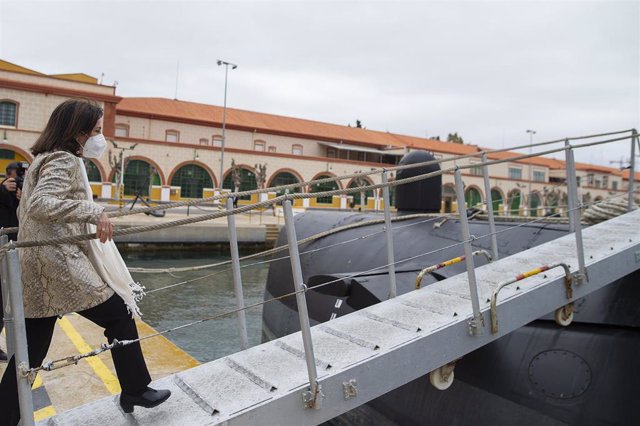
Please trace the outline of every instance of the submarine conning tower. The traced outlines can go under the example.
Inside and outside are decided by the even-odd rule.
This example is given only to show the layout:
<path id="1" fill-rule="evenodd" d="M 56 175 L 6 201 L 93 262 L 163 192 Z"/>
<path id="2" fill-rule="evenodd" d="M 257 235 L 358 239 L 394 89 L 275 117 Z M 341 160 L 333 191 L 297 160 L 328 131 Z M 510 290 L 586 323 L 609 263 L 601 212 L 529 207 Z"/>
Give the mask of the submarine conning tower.
<path id="1" fill-rule="evenodd" d="M 395 193 L 395 205 L 399 214 L 420 212 L 435 213 L 440 213 L 442 192 L 442 176 L 438 175 L 430 178 L 407 184 L 396 186 Z M 397 179 L 404 179 L 441 170 L 439 164 L 435 163 L 412 168 L 399 170 L 397 173 Z M 398 165 L 404 165 L 428 162 L 435 160 L 434 154 L 424 151 L 412 151 L 404 156 Z"/>

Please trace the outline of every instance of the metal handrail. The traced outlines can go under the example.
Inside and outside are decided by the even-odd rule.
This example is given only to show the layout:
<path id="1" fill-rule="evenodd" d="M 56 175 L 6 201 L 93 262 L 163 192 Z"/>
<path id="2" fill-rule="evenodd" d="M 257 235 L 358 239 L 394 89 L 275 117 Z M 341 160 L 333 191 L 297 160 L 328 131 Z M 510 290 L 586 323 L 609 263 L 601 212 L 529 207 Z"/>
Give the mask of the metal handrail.
<path id="1" fill-rule="evenodd" d="M 436 270 L 456 264 L 465 260 L 465 256 L 464 255 L 427 267 L 420 271 L 416 279 L 415 288 L 420 289 L 422 280 L 427 273 L 430 273 Z M 493 261 L 491 254 L 487 251 L 483 249 L 472 252 L 472 255 L 484 255 L 487 259 L 489 263 Z"/>
<path id="2" fill-rule="evenodd" d="M 496 334 L 498 331 L 497 308 L 497 297 L 499 292 L 505 287 L 514 283 L 539 274 L 554 268 L 561 267 L 564 269 L 565 275 L 565 290 L 567 299 L 572 299 L 572 287 L 573 277 L 567 264 L 560 262 L 542 266 L 520 274 L 515 277 L 502 282 L 498 286 L 494 291 L 491 297 L 490 309 L 491 313 L 491 330 L 492 334 Z"/>

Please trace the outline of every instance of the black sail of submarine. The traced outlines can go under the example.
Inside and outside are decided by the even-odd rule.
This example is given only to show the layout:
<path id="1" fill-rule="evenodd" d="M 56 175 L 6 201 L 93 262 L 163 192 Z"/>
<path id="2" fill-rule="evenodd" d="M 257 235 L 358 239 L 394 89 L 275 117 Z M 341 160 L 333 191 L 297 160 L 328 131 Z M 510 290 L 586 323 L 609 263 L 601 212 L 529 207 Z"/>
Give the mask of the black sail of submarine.
<path id="1" fill-rule="evenodd" d="M 463 357 L 456 365 L 454 383 L 447 391 L 439 391 L 431 386 L 426 375 L 331 421 L 340 425 L 378 424 L 427 425 L 559 425 L 563 424 L 614 425 L 640 424 L 637 389 L 640 383 L 640 273 L 636 272 L 576 302 L 574 322 L 567 328 L 557 326 L 549 314 L 494 342 Z M 387 252 L 381 223 L 352 228 L 332 234 L 301 246 L 301 262 L 304 282 L 308 285 L 307 302 L 312 326 L 388 299 Z M 460 225 L 458 220 L 424 216 L 395 221 L 392 226 L 396 261 L 410 259 L 395 266 L 398 295 L 414 290 L 417 273 L 425 267 L 462 255 Z M 420 213 L 436 213 L 440 211 L 441 181 L 439 177 L 396 187 L 395 205 L 399 216 Z M 504 257 L 566 235 L 568 227 L 562 224 L 537 223 L 524 225 L 500 234 L 498 240 L 499 255 Z M 381 215 L 346 212 L 309 211 L 294 216 L 298 240 L 336 228 L 381 219 Z M 263 305 L 263 340 L 271 340 L 300 330 L 294 297 L 290 297 Z M 289 259 L 280 259 L 270 265 L 264 299 L 269 299 L 294 291 Z M 424 286 L 466 271 L 463 262 L 426 275 L 422 282 Z M 398 180 L 440 169 L 436 164 L 398 171 Z M 414 151 L 405 156 L 400 165 L 434 160 L 433 155 L 420 151 Z M 471 235 L 481 236 L 489 233 L 488 224 L 480 220 L 470 220 Z M 491 249 L 488 237 L 473 241 L 474 249 Z M 497 232 L 512 227 L 512 223 L 497 222 Z M 286 245 L 286 237 L 282 231 L 276 245 Z M 487 263 L 483 256 L 474 259 L 477 266 Z M 358 277 L 345 277 L 364 271 Z M 317 287 L 331 280 L 333 284 Z"/>

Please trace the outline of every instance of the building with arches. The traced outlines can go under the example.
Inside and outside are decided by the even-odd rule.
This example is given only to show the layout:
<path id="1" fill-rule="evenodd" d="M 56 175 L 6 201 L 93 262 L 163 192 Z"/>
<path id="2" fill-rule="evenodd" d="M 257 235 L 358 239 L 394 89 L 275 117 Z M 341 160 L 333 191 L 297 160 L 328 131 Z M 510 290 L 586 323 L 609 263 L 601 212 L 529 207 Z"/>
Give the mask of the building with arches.
<path id="1" fill-rule="evenodd" d="M 42 130 L 50 114 L 58 104 L 69 98 L 84 97 L 98 102 L 104 109 L 104 135 L 120 148 L 125 148 L 124 198 L 140 195 L 157 203 L 213 196 L 217 191 L 236 189 L 231 164 L 237 164 L 240 191 L 258 188 L 254 167 L 266 165 L 265 185 L 271 187 L 354 173 L 397 164 L 404 154 L 412 150 L 428 150 L 440 159 L 480 152 L 482 147 L 448 142 L 231 108 L 227 109 L 225 150 L 223 176 L 219 176 L 222 139 L 223 107 L 172 99 L 123 97 L 116 95 L 116 88 L 99 83 L 97 79 L 83 74 L 50 75 L 0 60 L 0 175 L 10 161 L 33 161 L 29 149 Z M 494 207 L 500 214 L 523 215 L 541 215 L 563 210 L 565 161 L 549 158 L 515 159 L 517 152 L 488 153 L 489 160 L 513 160 L 489 168 L 491 193 L 485 194 L 480 159 L 458 160 L 458 165 L 477 164 L 474 168 L 463 170 L 467 205 L 482 207 L 490 195 Z M 577 163 L 579 191 L 592 200 L 620 193 L 628 187 L 629 175 L 614 168 Z M 105 201 L 116 197 L 116 149 L 111 145 L 101 158 L 86 162 L 94 196 Z M 303 207 L 328 208 L 359 208 L 362 203 L 368 209 L 379 207 L 380 191 L 368 191 L 362 201 L 360 191 L 346 197 L 321 197 L 309 200 L 296 200 Z M 289 191 L 320 192 L 341 188 L 355 188 L 364 183 L 353 180 L 299 186 Z M 457 208 L 452 174 L 444 174 L 442 211 L 453 211 Z M 380 184 L 380 175 L 372 175 L 362 181 L 366 184 Z M 258 197 L 245 197 L 240 203 L 256 202 Z M 286 191 L 279 190 L 269 196 L 277 196 Z"/>

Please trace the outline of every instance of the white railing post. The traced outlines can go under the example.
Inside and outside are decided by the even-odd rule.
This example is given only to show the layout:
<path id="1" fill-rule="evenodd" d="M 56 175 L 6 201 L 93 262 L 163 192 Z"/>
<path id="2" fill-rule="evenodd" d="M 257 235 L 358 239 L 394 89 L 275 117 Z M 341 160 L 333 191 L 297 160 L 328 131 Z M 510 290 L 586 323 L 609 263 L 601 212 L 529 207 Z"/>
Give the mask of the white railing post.
<path id="1" fill-rule="evenodd" d="M 386 245 L 387 247 L 387 255 L 389 282 L 389 298 L 393 298 L 397 296 L 397 291 L 395 271 L 395 261 L 393 241 L 390 212 L 390 201 L 387 171 L 383 170 L 382 174 L 383 194 L 385 228 Z"/>
<path id="2" fill-rule="evenodd" d="M 566 169 L 569 207 L 570 207 L 569 215 L 570 225 L 570 230 L 575 234 L 577 255 L 579 267 L 578 283 L 588 281 L 588 277 L 586 273 L 584 258 L 584 253 L 580 219 L 582 203 L 578 198 L 575 163 L 573 150 L 567 139 L 564 144 L 567 148 L 565 152 L 566 158 Z"/>
<path id="3" fill-rule="evenodd" d="M 7 324 L 13 327 L 13 347 L 15 351 L 15 363 L 19 403 L 20 407 L 21 421 L 21 425 L 26 426 L 34 426 L 33 407 L 33 402 L 31 390 L 31 385 L 28 372 L 30 367 L 29 362 L 27 339 L 24 313 L 23 298 L 23 293 L 19 260 L 17 249 L 9 249 L 2 258 L 3 267 L 1 269 L 3 286 L 6 282 L 9 288 L 10 310 L 9 316 L 13 319 Z"/>
<path id="4" fill-rule="evenodd" d="M 13 317 L 11 313 L 9 289 L 9 282 L 3 277 L 8 277 L 7 263 L 3 260 L 0 264 L 0 268 L 3 268 L 1 273 L 2 279 L 1 288 L 2 292 L 3 308 L 4 317 L 3 319 L 5 327 L 7 355 L 9 359 L 14 355 L 15 351 L 13 344 L 14 341 L 13 332 L 14 327 L 13 322 Z M 8 243 L 8 237 L 7 234 L 0 236 L 0 247 L 1 247 Z"/>
<path id="5" fill-rule="evenodd" d="M 631 152 L 629 174 L 628 197 L 628 211 L 632 211 L 634 204 L 635 180 L 635 145 L 638 138 L 637 130 L 633 128 L 632 132 L 631 145 Z"/>
<path id="6" fill-rule="evenodd" d="M 487 154 L 483 153 L 481 157 L 482 158 L 483 182 L 484 180 L 485 197 L 487 208 L 488 217 L 490 234 L 491 234 L 492 260 L 495 261 L 499 259 L 496 230 L 495 226 L 494 215 L 492 200 L 488 166 L 487 165 Z"/>
<path id="7" fill-rule="evenodd" d="M 246 349 L 249 347 L 245 312 L 244 307 L 244 301 L 240 265 L 236 223 L 234 214 L 227 215 L 228 229 L 228 233 L 230 245 L 230 250 L 232 261 L 232 270 L 234 287 L 234 291 L 236 299 L 236 303 L 238 310 L 237 315 L 239 331 L 241 343 L 241 349 Z M 226 208 L 228 211 L 233 209 L 233 200 L 227 197 Z"/>
<path id="8" fill-rule="evenodd" d="M 454 173 L 458 208 L 459 219 L 461 224 L 462 238 L 464 242 L 464 249 L 471 300 L 473 312 L 473 317 L 469 323 L 469 333 L 473 335 L 478 335 L 483 333 L 484 319 L 480 311 L 478 293 L 474 265 L 473 253 L 470 240 L 471 240 L 466 212 L 466 202 L 464 196 L 464 189 L 460 169 L 456 169 Z"/>
<path id="9" fill-rule="evenodd" d="M 312 408 L 317 409 L 321 408 L 321 403 L 323 396 L 321 386 L 318 382 L 316 364 L 310 328 L 310 323 L 306 300 L 306 292 L 307 288 L 303 281 L 296 233 L 291 201 L 286 199 L 283 203 L 285 226 L 294 286 L 296 293 L 296 299 L 305 355 L 305 359 L 308 372 L 310 387 L 308 391 L 303 392 L 303 401 L 306 408 Z"/>

